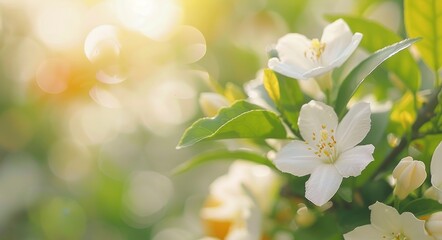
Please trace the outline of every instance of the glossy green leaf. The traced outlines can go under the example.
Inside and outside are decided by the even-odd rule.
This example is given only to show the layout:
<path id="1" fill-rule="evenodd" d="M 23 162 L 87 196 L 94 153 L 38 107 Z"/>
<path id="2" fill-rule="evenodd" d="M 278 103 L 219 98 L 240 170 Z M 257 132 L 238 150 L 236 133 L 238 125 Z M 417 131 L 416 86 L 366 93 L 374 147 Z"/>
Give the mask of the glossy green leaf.
<path id="1" fill-rule="evenodd" d="M 432 69 L 436 72 L 442 65 L 442 1 L 438 0 L 404 0 L 404 9 L 405 27 L 409 37 L 422 37 L 422 41 L 417 44 L 416 45 L 424 62 Z"/>
<path id="2" fill-rule="evenodd" d="M 174 170 L 174 174 L 179 174 L 188 171 L 205 163 L 214 161 L 223 160 L 233 161 L 238 160 L 243 160 L 253 162 L 259 164 L 265 165 L 275 169 L 275 167 L 271 161 L 265 157 L 261 155 L 249 151 L 245 151 L 239 150 L 239 151 L 217 150 L 219 151 L 210 152 L 199 155 L 179 166 Z"/>
<path id="3" fill-rule="evenodd" d="M 239 138 L 286 138 L 286 132 L 284 127 L 277 115 L 258 106 L 242 100 L 243 101 L 238 101 L 229 107 L 221 109 L 215 117 L 211 118 L 202 118 L 193 123 L 184 133 L 177 147 L 178 148 L 186 147 L 202 141 L 213 140 Z"/>
<path id="4" fill-rule="evenodd" d="M 403 40 L 400 36 L 380 24 L 373 21 L 362 18 L 338 15 L 340 16 L 331 16 L 327 17 L 328 20 L 333 21 L 339 18 L 344 19 L 350 27 L 353 32 L 360 32 L 364 36 L 359 46 L 370 52 L 373 52 L 383 47 Z M 414 92 L 420 89 L 421 78 L 420 71 L 416 62 L 409 51 L 402 51 L 385 63 L 385 67 L 399 78 L 407 88 Z"/>
<path id="5" fill-rule="evenodd" d="M 273 101 L 278 110 L 290 125 L 292 129 L 296 132 L 298 131 L 297 123 L 299 115 L 299 111 L 302 105 L 305 101 L 304 96 L 301 90 L 298 82 L 294 79 L 286 77 L 280 74 L 276 73 L 269 69 L 264 69 L 264 85 L 266 90 L 270 97 Z"/>
<path id="6" fill-rule="evenodd" d="M 348 187 L 342 187 L 338 190 L 337 194 L 345 201 L 349 203 L 351 203 L 353 200 L 353 193 L 352 188 Z"/>
<path id="7" fill-rule="evenodd" d="M 404 49 L 410 46 L 420 39 L 414 38 L 416 39 L 407 39 L 402 41 L 386 47 L 377 51 L 364 60 L 350 72 L 348 76 L 344 80 L 341 85 L 339 89 L 335 104 L 335 109 L 337 113 L 341 116 L 345 113 L 347 103 L 354 94 L 359 86 L 370 73 L 383 62 L 387 59 Z"/>
<path id="8" fill-rule="evenodd" d="M 407 203 L 403 206 L 400 207 L 399 212 L 409 212 L 413 213 L 416 217 L 420 217 L 431 214 L 435 212 L 442 211 L 442 204 L 436 201 L 431 199 L 421 198 L 422 199 L 417 199 Z"/>

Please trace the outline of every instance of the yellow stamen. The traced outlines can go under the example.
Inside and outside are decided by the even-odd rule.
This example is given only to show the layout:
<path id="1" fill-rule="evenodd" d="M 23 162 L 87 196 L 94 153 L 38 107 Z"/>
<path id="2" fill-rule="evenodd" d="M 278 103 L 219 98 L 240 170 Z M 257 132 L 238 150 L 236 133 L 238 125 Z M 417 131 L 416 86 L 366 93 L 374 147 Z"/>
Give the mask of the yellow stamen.
<path id="1" fill-rule="evenodd" d="M 325 49 L 326 45 L 325 43 L 321 42 L 316 38 L 312 39 L 309 49 L 304 52 L 304 56 L 314 62 L 318 62 L 319 61 L 321 56 Z"/>

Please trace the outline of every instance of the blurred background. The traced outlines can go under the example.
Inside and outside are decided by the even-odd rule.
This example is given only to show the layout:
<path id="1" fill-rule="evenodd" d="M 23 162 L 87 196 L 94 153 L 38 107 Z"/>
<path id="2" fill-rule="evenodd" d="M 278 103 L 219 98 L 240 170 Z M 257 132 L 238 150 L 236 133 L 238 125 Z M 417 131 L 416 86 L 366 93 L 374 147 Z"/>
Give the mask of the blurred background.
<path id="1" fill-rule="evenodd" d="M 211 182 L 227 170 L 227 163 L 210 164 L 177 176 L 171 174 L 173 169 L 196 154 L 219 143 L 202 144 L 186 149 L 176 150 L 175 146 L 186 127 L 203 114 L 198 105 L 199 92 L 210 91 L 208 82 L 214 81 L 223 87 L 228 81 L 240 86 L 255 78 L 258 71 L 266 66 L 268 48 L 287 32 L 300 32 L 310 37 L 320 37 L 325 22 L 323 15 L 339 13 L 362 16 L 381 22 L 398 33 L 402 32 L 401 1 L 389 0 L 336 1 L 310 0 L 41 0 L 0 0 L 0 239 L 151 239 L 158 240 L 181 239 L 197 239 L 204 236 L 199 217 L 199 212 Z"/>

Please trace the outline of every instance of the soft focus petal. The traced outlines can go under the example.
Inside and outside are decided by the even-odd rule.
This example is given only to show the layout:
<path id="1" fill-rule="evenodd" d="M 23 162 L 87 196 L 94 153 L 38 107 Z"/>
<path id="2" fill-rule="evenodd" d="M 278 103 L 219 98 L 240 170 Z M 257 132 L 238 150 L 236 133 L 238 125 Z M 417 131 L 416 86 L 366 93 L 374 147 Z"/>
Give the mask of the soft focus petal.
<path id="1" fill-rule="evenodd" d="M 275 48 L 280 57 L 270 59 L 268 63 L 269 68 L 282 74 L 297 79 L 307 79 L 322 75 L 343 64 L 348 59 L 358 46 L 362 38 L 362 34 L 358 33 L 352 35 L 351 31 L 343 19 L 339 19 L 325 27 L 321 41 L 315 39 L 311 40 L 300 34 L 295 33 L 287 34 L 279 40 Z"/>
<path id="2" fill-rule="evenodd" d="M 374 145 L 363 145 L 361 146 L 357 146 L 342 153 L 340 155 L 338 159 L 334 164 L 338 171 L 343 177 L 356 176 L 360 175 L 361 173 L 372 160 L 373 162 L 373 156 L 372 156 L 374 149 Z"/>
<path id="3" fill-rule="evenodd" d="M 278 53 L 278 57 L 281 62 L 287 64 L 291 66 L 297 66 L 298 68 L 294 70 L 304 72 L 309 69 L 315 66 L 314 64 L 305 57 L 305 51 L 309 48 L 311 44 L 311 40 L 301 34 L 295 33 L 289 33 L 279 39 L 275 47 L 275 48 Z"/>
<path id="4" fill-rule="evenodd" d="M 359 227 L 348 233 L 344 234 L 344 239 L 347 240 L 374 240 L 383 239 L 384 235 L 371 225 L 365 225 Z"/>
<path id="5" fill-rule="evenodd" d="M 302 74 L 315 66 L 311 61 L 306 58 L 305 54 L 306 50 L 310 48 L 311 41 L 303 35 L 295 33 L 286 34 L 286 35 L 279 39 L 277 44 L 275 48 L 278 53 L 278 58 L 271 58 L 268 62 L 268 67 L 273 70 L 281 74 L 297 79 L 305 79 Z"/>
<path id="6" fill-rule="evenodd" d="M 323 164 L 316 168 L 311 175 L 309 179 L 306 183 L 306 198 L 316 205 L 321 206 L 328 202 L 332 198 L 339 188 L 342 181 L 342 176 L 338 172 L 335 167 L 331 164 Z"/>
<path id="7" fill-rule="evenodd" d="M 316 101 L 312 100 L 308 104 L 304 104 L 301 108 L 298 123 L 301 135 L 305 141 L 310 143 L 316 141 L 313 133 L 317 136 L 321 136 L 320 132 L 324 126 L 326 130 L 331 131 L 331 130 L 335 131 L 338 121 L 336 114 L 333 109 L 333 108 L 321 102 Z"/>
<path id="8" fill-rule="evenodd" d="M 362 39 L 363 35 L 360 33 L 355 33 L 352 38 L 350 43 L 344 51 L 335 59 L 331 62 L 328 64 L 334 67 L 338 67 L 342 65 L 352 54 L 355 51 L 359 44 Z"/>
<path id="9" fill-rule="evenodd" d="M 431 177 L 431 182 L 434 187 L 439 188 L 442 186 L 442 142 L 440 142 L 438 146 L 436 148 L 433 154 L 430 167 Z M 438 190 L 442 190 L 442 189 L 440 189 Z"/>
<path id="10" fill-rule="evenodd" d="M 250 238 L 250 234 L 247 231 L 247 229 L 243 228 L 232 228 L 229 232 L 227 236 L 226 235 L 225 240 L 253 240 Z M 258 240 L 257 238 L 256 240 Z"/>
<path id="11" fill-rule="evenodd" d="M 277 168 L 282 171 L 290 173 L 296 176 L 303 176 L 312 173 L 314 169 L 320 165 L 321 163 L 320 159 L 310 150 L 308 148 L 310 147 L 304 142 L 295 140 L 282 148 L 278 153 L 274 161 Z"/>
<path id="12" fill-rule="evenodd" d="M 259 207 L 255 201 L 249 210 L 248 215 L 246 218 L 247 228 L 247 233 L 248 231 L 250 238 L 249 236 L 248 240 L 254 240 L 254 239 L 258 240 L 260 239 L 262 228 L 261 230 L 262 220 L 262 214 Z"/>
<path id="13" fill-rule="evenodd" d="M 371 121 L 370 117 L 371 113 L 370 106 L 368 103 L 361 102 L 354 105 L 345 116 L 340 123 L 337 129 L 336 134 L 336 139 L 338 147 L 338 152 L 343 152 L 355 146 L 361 142 L 369 132 L 371 125 Z"/>
<path id="14" fill-rule="evenodd" d="M 352 33 L 349 27 L 345 21 L 341 19 L 338 19 L 324 28 L 322 36 L 321 41 L 325 43 L 326 47 L 322 56 L 324 62 L 330 63 L 335 59 L 339 57 L 342 52 L 348 47 L 352 40 Z"/>
<path id="15" fill-rule="evenodd" d="M 406 212 L 402 214 L 401 213 L 400 219 L 402 226 L 402 231 L 405 236 L 409 239 L 429 240 L 433 239 L 426 234 L 425 227 L 425 221 L 417 219 L 412 213 Z"/>
<path id="16" fill-rule="evenodd" d="M 379 202 L 375 203 L 368 208 L 371 210 L 371 224 L 377 229 L 385 234 L 389 233 L 393 233 L 400 232 L 401 228 L 400 216 L 396 209 L 394 208 Z"/>
<path id="17" fill-rule="evenodd" d="M 437 212 L 433 214 L 432 214 L 426 223 L 426 228 L 430 234 L 438 240 L 442 240 L 442 212 Z"/>
<path id="18" fill-rule="evenodd" d="M 331 65 L 325 65 L 323 66 L 319 66 L 311 69 L 303 73 L 302 77 L 299 79 L 307 79 L 322 75 L 330 71 L 335 67 Z"/>
<path id="19" fill-rule="evenodd" d="M 296 79 L 305 80 L 302 69 L 299 68 L 282 62 L 277 58 L 270 58 L 268 62 L 268 67 L 274 71 L 286 76 Z"/>
<path id="20" fill-rule="evenodd" d="M 425 197 L 435 200 L 442 204 L 442 191 L 439 190 L 439 189 L 432 186 L 426 190 L 424 194 Z"/>

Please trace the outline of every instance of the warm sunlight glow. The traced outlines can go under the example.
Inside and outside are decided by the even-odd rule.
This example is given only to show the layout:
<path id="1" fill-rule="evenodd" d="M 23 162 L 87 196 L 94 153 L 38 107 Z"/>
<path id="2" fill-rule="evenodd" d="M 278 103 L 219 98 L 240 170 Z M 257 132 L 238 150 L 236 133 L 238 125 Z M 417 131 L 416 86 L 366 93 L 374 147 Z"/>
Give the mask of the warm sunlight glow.
<path id="1" fill-rule="evenodd" d="M 179 23 L 181 14 L 181 9 L 175 0 L 116 0 L 116 8 L 119 18 L 126 27 L 138 31 L 152 39 L 159 40 L 167 37 L 174 28 Z"/>
<path id="2" fill-rule="evenodd" d="M 64 49 L 78 46 L 84 36 L 83 34 L 84 30 L 83 25 L 85 7 L 76 1 L 54 1 L 44 6 L 36 13 L 35 25 L 34 27 L 37 35 L 48 47 L 58 49 Z"/>
<path id="3" fill-rule="evenodd" d="M 49 59 L 42 63 L 38 69 L 36 75 L 36 80 L 39 87 L 44 91 L 48 93 L 55 94 L 61 93 L 66 90 L 70 76 L 71 72 L 71 68 L 70 64 L 67 60 L 59 58 L 55 58 L 53 59 Z"/>

